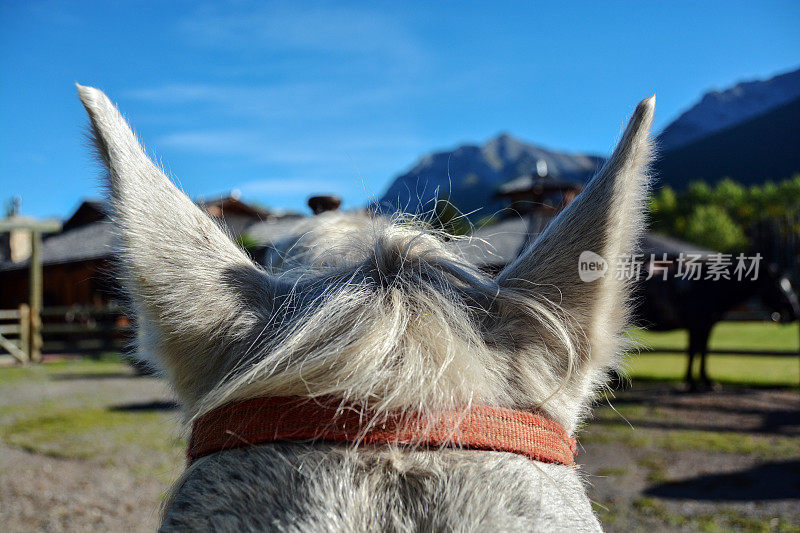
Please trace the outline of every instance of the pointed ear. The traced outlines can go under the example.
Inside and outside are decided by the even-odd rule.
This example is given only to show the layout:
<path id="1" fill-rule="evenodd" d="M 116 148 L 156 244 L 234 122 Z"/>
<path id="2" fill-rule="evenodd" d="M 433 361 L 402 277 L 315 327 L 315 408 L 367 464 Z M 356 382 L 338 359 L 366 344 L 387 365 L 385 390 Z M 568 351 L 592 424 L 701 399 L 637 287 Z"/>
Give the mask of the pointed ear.
<path id="1" fill-rule="evenodd" d="M 654 95 L 638 105 L 619 143 L 606 163 L 578 196 L 547 228 L 525 252 L 499 274 L 498 281 L 501 286 L 535 294 L 559 305 L 579 329 L 572 333 L 580 367 L 576 371 L 606 368 L 612 363 L 619 346 L 619 334 L 627 321 L 626 305 L 629 294 L 627 282 L 616 275 L 620 255 L 632 253 L 644 228 L 643 213 L 649 188 L 648 165 L 651 159 L 652 146 L 649 136 L 656 101 Z M 604 276 L 589 282 L 582 281 L 579 275 L 579 258 L 584 251 L 592 252 L 603 258 L 608 265 Z"/>
<path id="2" fill-rule="evenodd" d="M 107 168 L 112 218 L 116 227 L 120 274 L 137 316 L 139 350 L 152 362 L 164 369 L 182 399 L 190 406 L 221 380 L 244 354 L 240 344 L 245 346 L 271 309 L 275 286 L 272 280 L 251 261 L 212 220 L 170 182 L 158 167 L 149 160 L 128 125 L 115 107 L 100 90 L 78 85 L 79 96 L 90 117 L 97 151 Z"/>

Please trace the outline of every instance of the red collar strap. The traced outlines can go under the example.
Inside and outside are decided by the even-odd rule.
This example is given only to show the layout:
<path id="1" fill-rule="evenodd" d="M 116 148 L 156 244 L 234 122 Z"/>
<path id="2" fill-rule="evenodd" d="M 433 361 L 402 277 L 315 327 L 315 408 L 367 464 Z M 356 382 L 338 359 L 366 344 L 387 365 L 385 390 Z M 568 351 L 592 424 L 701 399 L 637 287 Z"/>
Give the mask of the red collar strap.
<path id="1" fill-rule="evenodd" d="M 426 447 L 445 447 L 512 452 L 542 462 L 575 466 L 576 443 L 559 424 L 539 414 L 504 408 L 484 406 L 474 406 L 466 410 L 455 410 L 438 415 L 429 422 L 416 416 L 387 417 L 378 424 L 369 425 L 370 413 L 359 409 L 341 409 L 341 402 L 330 398 L 263 397 L 229 403 L 197 417 L 194 422 L 187 452 L 189 462 L 215 452 L 275 441 L 304 441 L 311 440 L 373 444 L 403 444 Z"/>

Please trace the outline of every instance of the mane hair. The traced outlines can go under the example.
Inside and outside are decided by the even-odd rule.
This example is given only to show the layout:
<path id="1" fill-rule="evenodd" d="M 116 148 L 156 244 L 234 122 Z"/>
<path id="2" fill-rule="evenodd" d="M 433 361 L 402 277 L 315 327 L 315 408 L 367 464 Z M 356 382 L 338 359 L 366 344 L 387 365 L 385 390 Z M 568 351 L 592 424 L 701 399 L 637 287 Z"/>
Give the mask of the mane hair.
<path id="1" fill-rule="evenodd" d="M 261 396 L 339 397 L 344 405 L 362 405 L 378 415 L 411 411 L 417 414 L 429 415 L 476 403 L 542 410 L 557 420 L 558 409 L 548 409 L 556 393 L 568 385 L 575 372 L 572 362 L 577 353 L 570 332 L 577 328 L 557 303 L 500 287 L 494 278 L 463 259 L 448 242 L 452 237 L 408 215 L 389 218 L 373 214 L 328 212 L 300 223 L 296 229 L 297 236 L 277 245 L 271 273 L 291 289 L 281 296 L 268 323 L 253 342 L 243 360 L 199 403 L 199 414 L 232 400 Z M 520 374 L 515 371 L 521 358 L 535 359 L 537 371 Z M 518 353 L 533 346 L 531 353 Z"/>

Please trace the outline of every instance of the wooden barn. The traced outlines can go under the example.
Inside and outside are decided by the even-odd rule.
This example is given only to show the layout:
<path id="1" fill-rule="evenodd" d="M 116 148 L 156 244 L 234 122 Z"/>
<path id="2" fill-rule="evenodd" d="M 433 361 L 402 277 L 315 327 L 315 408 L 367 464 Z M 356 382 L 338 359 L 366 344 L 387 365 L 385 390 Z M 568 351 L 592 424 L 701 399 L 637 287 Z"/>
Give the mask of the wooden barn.
<path id="1" fill-rule="evenodd" d="M 64 224 L 61 232 L 45 236 L 42 243 L 41 258 L 43 269 L 43 306 L 104 306 L 114 301 L 118 292 L 115 286 L 111 256 L 112 228 L 103 202 L 84 201 Z M 239 237 L 253 224 L 276 218 L 273 213 L 241 201 L 237 196 L 232 195 L 198 202 L 199 206 L 225 226 L 234 238 Z M 0 262 L 0 309 L 15 308 L 28 300 L 28 260 L 23 249 L 13 262 L 11 258 L 13 250 L 9 250 L 5 261 Z M 18 246 L 24 248 L 26 242 L 23 238 Z"/>

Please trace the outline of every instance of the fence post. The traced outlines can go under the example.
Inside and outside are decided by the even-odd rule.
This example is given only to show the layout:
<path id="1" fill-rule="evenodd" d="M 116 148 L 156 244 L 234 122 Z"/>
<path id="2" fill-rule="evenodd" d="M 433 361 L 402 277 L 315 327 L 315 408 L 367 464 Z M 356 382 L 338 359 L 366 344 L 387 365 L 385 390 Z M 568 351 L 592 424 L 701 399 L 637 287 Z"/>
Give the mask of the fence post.
<path id="1" fill-rule="evenodd" d="M 42 339 L 41 330 L 42 323 L 41 316 L 43 287 L 42 286 L 42 274 L 41 253 L 42 235 L 41 231 L 31 230 L 31 248 L 29 282 L 30 326 L 30 338 L 29 336 L 30 348 L 29 357 L 32 362 L 41 362 Z"/>
<path id="2" fill-rule="evenodd" d="M 31 358 L 30 345 L 30 307 L 24 303 L 19 306 L 19 338 L 20 350 L 27 356 L 27 362 L 30 362 Z"/>

